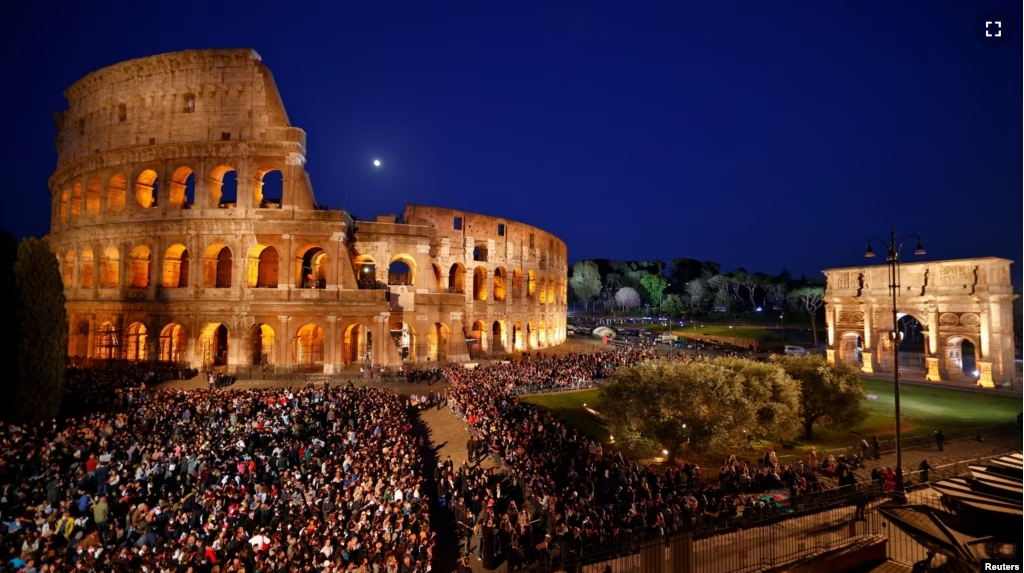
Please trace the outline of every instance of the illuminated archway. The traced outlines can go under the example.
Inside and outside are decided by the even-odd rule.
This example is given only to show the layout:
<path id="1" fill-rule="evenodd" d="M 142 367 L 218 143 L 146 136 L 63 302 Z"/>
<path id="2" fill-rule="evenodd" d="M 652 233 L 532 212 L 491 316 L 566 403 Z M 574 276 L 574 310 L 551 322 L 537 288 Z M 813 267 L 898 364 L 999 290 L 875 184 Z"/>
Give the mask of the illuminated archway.
<path id="1" fill-rule="evenodd" d="M 944 372 L 950 380 L 977 380 L 980 374 L 978 363 L 979 359 L 977 350 L 979 346 L 970 336 L 956 335 L 947 338 L 942 348 L 941 360 Z"/>
<path id="2" fill-rule="evenodd" d="M 537 338 L 538 346 L 543 347 L 547 345 L 547 332 L 544 321 L 539 321 L 537 331 Z"/>
<path id="3" fill-rule="evenodd" d="M 539 281 L 539 287 L 537 291 L 538 304 L 546 304 L 547 302 L 546 278 L 544 276 L 540 276 Z"/>
<path id="4" fill-rule="evenodd" d="M 100 213 L 101 205 L 101 180 L 94 178 L 89 181 L 86 193 L 86 211 L 89 216 L 94 216 Z"/>
<path id="5" fill-rule="evenodd" d="M 250 331 L 250 360 L 252 365 L 257 366 L 266 366 L 275 364 L 275 331 L 269 325 L 260 323 L 253 326 Z"/>
<path id="6" fill-rule="evenodd" d="M 120 254 L 116 246 L 108 246 L 104 248 L 100 269 L 100 288 L 116 288 L 120 286 Z"/>
<path id="7" fill-rule="evenodd" d="M 296 273 L 297 286 L 304 288 L 314 288 L 325 289 L 328 283 L 328 256 L 324 249 L 315 245 L 311 245 L 298 250 L 296 261 Z"/>
<path id="8" fill-rule="evenodd" d="M 546 304 L 553 304 L 556 302 L 555 299 L 555 277 L 549 276 L 547 281 Z"/>
<path id="9" fill-rule="evenodd" d="M 135 191 L 137 204 L 144 209 L 152 208 L 157 206 L 159 181 L 157 171 L 148 169 L 141 172 L 137 178 Z"/>
<path id="10" fill-rule="evenodd" d="M 71 193 L 69 189 L 66 189 L 61 193 L 60 198 L 59 209 L 61 221 L 67 221 L 68 217 L 70 200 L 70 193 Z"/>
<path id="11" fill-rule="evenodd" d="M 473 322 L 471 333 L 473 341 L 471 345 L 473 355 L 480 356 L 484 355 L 488 350 L 488 342 L 487 338 L 488 330 L 482 321 L 477 321 Z"/>
<path id="12" fill-rule="evenodd" d="M 275 166 L 264 166 L 257 170 L 253 191 L 253 204 L 261 208 L 280 208 L 283 201 L 283 176 L 281 171 Z"/>
<path id="13" fill-rule="evenodd" d="M 173 173 L 171 179 L 168 196 L 169 207 L 172 209 L 187 209 L 191 207 L 194 201 L 195 176 L 193 170 L 189 167 L 184 166 L 176 168 Z"/>
<path id="14" fill-rule="evenodd" d="M 203 287 L 208 288 L 230 288 L 232 284 L 232 269 L 233 259 L 231 250 L 226 244 L 216 243 L 209 246 L 204 253 L 203 264 Z"/>
<path id="15" fill-rule="evenodd" d="M 355 323 L 350 325 L 345 329 L 343 339 L 343 356 L 345 364 L 362 363 L 368 363 L 372 362 L 373 350 L 373 337 L 372 330 L 369 326 L 359 323 Z"/>
<path id="16" fill-rule="evenodd" d="M 74 273 L 76 261 L 75 251 L 71 250 L 64 255 L 63 261 L 62 276 L 64 288 L 71 288 L 73 285 Z"/>
<path id="17" fill-rule="evenodd" d="M 448 291 L 451 293 L 463 294 L 465 290 L 466 268 L 460 263 L 455 263 L 449 268 Z"/>
<path id="18" fill-rule="evenodd" d="M 83 190 L 81 184 L 77 183 L 73 187 L 71 201 L 71 206 L 70 213 L 72 218 L 78 218 L 81 214 Z"/>
<path id="19" fill-rule="evenodd" d="M 176 363 L 184 362 L 187 345 L 187 333 L 182 325 L 176 323 L 172 323 L 165 326 L 161 331 L 159 343 L 159 360 L 163 362 Z"/>
<path id="20" fill-rule="evenodd" d="M 523 331 L 523 327 L 521 322 L 517 321 L 513 323 L 511 344 L 514 351 L 525 351 L 525 342 L 526 338 Z"/>
<path id="21" fill-rule="evenodd" d="M 127 351 L 125 358 L 129 361 L 135 362 L 144 361 L 147 359 L 146 347 L 147 343 L 147 330 L 144 324 L 136 322 L 129 325 L 126 333 Z"/>
<path id="22" fill-rule="evenodd" d="M 527 272 L 527 296 L 530 298 L 535 298 L 537 293 L 537 282 L 536 275 L 535 271 L 531 270 Z"/>
<path id="23" fill-rule="evenodd" d="M 393 255 L 389 264 L 388 271 L 388 284 L 414 286 L 415 282 L 416 265 L 415 260 L 412 256 L 404 253 Z"/>
<path id="24" fill-rule="evenodd" d="M 138 245 L 132 249 L 129 259 L 130 287 L 135 288 L 148 288 L 150 284 L 151 251 L 148 246 L 142 245 Z"/>
<path id="25" fill-rule="evenodd" d="M 450 346 L 451 332 L 448 326 L 440 322 L 436 322 L 431 328 L 428 337 L 428 355 L 432 361 L 440 362 L 444 362 L 450 354 Z"/>
<path id="26" fill-rule="evenodd" d="M 526 325 L 526 340 L 528 345 L 526 349 L 528 350 L 537 348 L 538 344 L 538 332 L 536 323 L 533 321 L 528 321 Z"/>
<path id="27" fill-rule="evenodd" d="M 483 266 L 479 266 L 474 269 L 473 278 L 473 299 L 479 301 L 486 301 L 488 297 L 487 284 L 487 270 Z"/>
<path id="28" fill-rule="evenodd" d="M 324 358 L 324 332 L 321 327 L 312 323 L 303 325 L 299 328 L 293 341 L 293 352 L 296 365 L 319 365 L 323 364 Z"/>
<path id="29" fill-rule="evenodd" d="M 417 357 L 416 348 L 416 335 L 415 331 L 408 323 L 401 322 L 391 324 L 390 334 L 395 343 L 400 358 L 404 361 L 415 362 Z"/>
<path id="30" fill-rule="evenodd" d="M 229 346 L 228 329 L 224 324 L 218 323 L 208 323 L 202 328 L 199 340 L 203 366 L 222 366 L 228 364 L 228 354 Z"/>
<path id="31" fill-rule="evenodd" d="M 493 352 L 505 352 L 505 327 L 503 321 L 498 320 L 493 322 L 491 330 L 491 347 Z"/>
<path id="32" fill-rule="evenodd" d="M 92 288 L 94 285 L 94 275 L 95 264 L 93 251 L 89 248 L 85 248 L 82 252 L 79 267 L 79 286 L 82 288 Z"/>
<path id="33" fill-rule="evenodd" d="M 438 291 L 443 291 L 444 287 L 442 274 L 440 266 L 436 263 L 431 263 L 434 279 L 434 288 Z"/>
<path id="34" fill-rule="evenodd" d="M 118 173 L 112 176 L 108 184 L 107 195 L 107 210 L 114 213 L 119 213 L 125 210 L 126 205 L 128 182 L 127 176 L 123 173 Z"/>
<path id="35" fill-rule="evenodd" d="M 189 253 L 186 247 L 181 244 L 174 244 L 167 248 L 165 252 L 163 264 L 163 279 L 162 284 L 164 288 L 186 288 L 189 284 Z"/>
<path id="36" fill-rule="evenodd" d="M 272 246 L 261 245 L 257 244 L 251 248 L 248 256 L 246 278 L 246 286 L 250 288 L 277 288 L 279 279 L 279 255 L 277 250 Z"/>
<path id="37" fill-rule="evenodd" d="M 505 301 L 507 294 L 507 281 L 506 272 L 503 267 L 497 267 L 494 272 L 493 283 L 493 295 L 495 301 Z"/>
<path id="38" fill-rule="evenodd" d="M 93 357 L 99 359 L 110 359 L 117 358 L 119 353 L 120 342 L 116 327 L 111 321 L 105 321 L 100 324 L 95 331 Z"/>
<path id="39" fill-rule="evenodd" d="M 524 282 L 522 270 L 517 268 L 512 271 L 511 283 L 513 301 L 522 297 L 523 282 Z"/>
<path id="40" fill-rule="evenodd" d="M 839 351 L 840 362 L 854 366 L 860 366 L 862 362 L 862 339 L 860 333 L 856 332 L 847 332 L 842 335 Z"/>
<path id="41" fill-rule="evenodd" d="M 356 257 L 354 261 L 354 267 L 356 274 L 357 282 L 359 289 L 372 289 L 377 287 L 376 268 L 376 263 L 371 255 L 363 254 Z"/>
<path id="42" fill-rule="evenodd" d="M 209 180 L 209 193 L 212 207 L 231 208 L 236 206 L 237 202 L 237 192 L 238 188 L 237 175 L 233 167 L 226 165 L 221 165 L 212 170 Z"/>

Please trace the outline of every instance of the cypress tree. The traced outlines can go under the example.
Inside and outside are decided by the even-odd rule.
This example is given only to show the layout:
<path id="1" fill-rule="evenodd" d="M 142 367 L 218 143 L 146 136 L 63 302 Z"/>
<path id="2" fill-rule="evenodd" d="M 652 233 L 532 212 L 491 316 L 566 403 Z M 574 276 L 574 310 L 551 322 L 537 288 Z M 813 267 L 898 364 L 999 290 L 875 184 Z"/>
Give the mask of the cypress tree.
<path id="1" fill-rule="evenodd" d="M 45 240 L 28 237 L 19 244 L 13 273 L 17 296 L 16 316 L 18 329 L 18 384 L 15 402 L 16 416 L 20 420 L 35 421 L 55 418 L 59 412 L 63 397 L 68 339 L 68 326 L 63 285 L 58 262 Z"/>

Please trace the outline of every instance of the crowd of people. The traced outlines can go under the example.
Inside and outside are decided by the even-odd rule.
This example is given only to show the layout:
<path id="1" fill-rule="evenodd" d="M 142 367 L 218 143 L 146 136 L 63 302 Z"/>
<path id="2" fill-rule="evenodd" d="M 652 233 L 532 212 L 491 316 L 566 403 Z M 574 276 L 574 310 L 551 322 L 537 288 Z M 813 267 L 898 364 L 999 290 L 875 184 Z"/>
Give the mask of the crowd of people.
<path id="1" fill-rule="evenodd" d="M 516 398 L 514 389 L 521 386 L 555 386 L 598 378 L 621 366 L 633 364 L 651 356 L 648 348 L 625 348 L 603 353 L 555 356 L 542 360 L 501 364 L 470 369 L 455 367 L 448 368 L 450 408 L 465 420 L 474 436 L 470 451 L 483 449 L 503 461 L 522 488 L 526 504 L 536 508 L 536 516 L 528 520 L 499 517 L 509 503 L 494 495 L 492 482 L 472 478 L 461 483 L 480 484 L 461 494 L 469 499 L 474 519 L 460 528 L 478 551 L 488 545 L 499 554 L 510 551 L 525 560 L 556 554 L 569 559 L 627 545 L 648 534 L 665 534 L 685 528 L 706 528 L 728 523 L 740 516 L 755 517 L 771 511 L 776 505 L 762 500 L 764 492 L 788 489 L 791 497 L 823 490 L 812 469 L 803 464 L 782 465 L 772 451 L 754 462 L 740 462 L 732 455 L 721 468 L 718 487 L 713 487 L 714 476 L 705 476 L 695 463 L 659 470 L 634 464 L 620 452 L 607 450 L 572 427 Z M 476 505 L 496 505 L 495 515 L 477 513 Z M 499 523 L 492 535 L 487 533 L 489 523 Z M 484 529 L 473 532 L 482 521 Z"/>
<path id="2" fill-rule="evenodd" d="M 261 572 L 281 571 L 426 573 L 435 541 L 429 527 L 428 496 L 420 454 L 424 439 L 413 431 L 408 401 L 387 390 L 355 387 L 250 390 L 246 392 L 153 390 L 127 379 L 123 407 L 64 420 L 25 425 L 4 424 L 0 447 L 0 551 L 5 569 L 32 573 L 72 571 L 114 571 L 156 573 Z"/>
<path id="3" fill-rule="evenodd" d="M 97 410 L 104 410 L 117 407 L 124 402 L 124 392 L 135 389 L 142 385 L 155 385 L 172 380 L 185 380 L 193 378 L 199 374 L 197 370 L 167 363 L 143 364 L 124 362 L 108 368 L 89 368 L 70 366 L 66 369 L 64 388 L 65 396 L 64 403 L 69 411 L 69 416 Z"/>

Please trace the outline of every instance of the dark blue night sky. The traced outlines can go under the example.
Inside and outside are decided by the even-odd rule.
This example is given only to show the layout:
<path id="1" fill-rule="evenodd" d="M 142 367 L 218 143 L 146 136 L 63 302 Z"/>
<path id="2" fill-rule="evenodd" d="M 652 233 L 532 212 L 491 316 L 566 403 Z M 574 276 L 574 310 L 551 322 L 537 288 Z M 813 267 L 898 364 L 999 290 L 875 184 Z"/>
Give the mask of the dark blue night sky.
<path id="1" fill-rule="evenodd" d="M 64 109 L 63 89 L 92 70 L 127 59 L 189 48 L 253 47 L 274 73 L 292 123 L 308 131 L 308 166 L 318 201 L 368 219 L 378 213 L 400 213 L 405 202 L 446 206 L 521 220 L 564 237 L 572 259 L 602 257 L 619 259 L 698 258 L 774 273 L 785 265 L 795 274 L 817 275 L 822 268 L 863 263 L 864 240 L 896 226 L 922 232 L 932 260 L 987 255 L 1022 261 L 1022 95 L 1021 2 L 612 2 L 600 1 L 441 2 L 109 2 L 19 3 L 5 14 L 2 40 L 5 192 L 0 225 L 20 235 L 46 233 L 49 220 L 48 178 L 55 166 L 53 112 Z M 972 34 L 976 17 L 991 8 L 1006 12 L 1017 24 L 1017 36 L 1003 49 L 984 48 Z M 385 159 L 384 170 L 371 169 L 373 157 Z M 1014 266 L 1014 282 L 1020 285 L 1020 264 Z"/>

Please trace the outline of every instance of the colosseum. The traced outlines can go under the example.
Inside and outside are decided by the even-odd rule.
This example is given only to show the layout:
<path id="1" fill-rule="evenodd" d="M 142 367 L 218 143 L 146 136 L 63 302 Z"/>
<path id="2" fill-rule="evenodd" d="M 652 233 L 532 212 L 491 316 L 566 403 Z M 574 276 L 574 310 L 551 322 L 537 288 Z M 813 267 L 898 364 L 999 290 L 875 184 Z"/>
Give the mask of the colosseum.
<path id="1" fill-rule="evenodd" d="M 56 115 L 58 165 L 49 182 L 53 204 L 49 241 L 59 261 L 67 299 L 70 357 L 76 360 L 167 361 L 206 369 L 257 366 L 332 373 L 350 367 L 397 367 L 411 363 L 457 362 L 546 348 L 565 341 L 568 254 L 564 242 L 551 234 L 522 223 L 452 209 L 409 205 L 400 219 L 392 214 L 366 222 L 318 204 L 306 170 L 306 132 L 291 125 L 270 71 L 253 50 L 183 51 L 123 62 L 89 74 L 65 91 L 69 109 Z"/>

